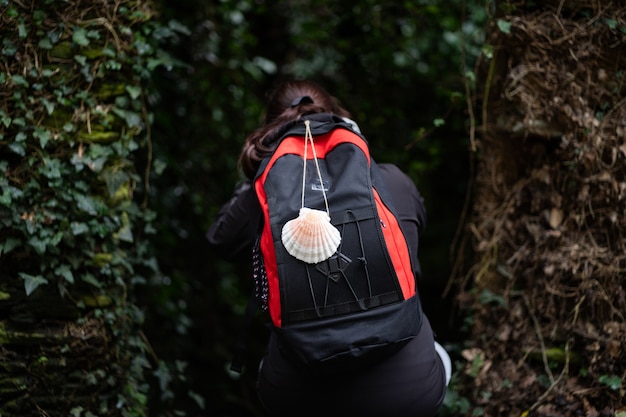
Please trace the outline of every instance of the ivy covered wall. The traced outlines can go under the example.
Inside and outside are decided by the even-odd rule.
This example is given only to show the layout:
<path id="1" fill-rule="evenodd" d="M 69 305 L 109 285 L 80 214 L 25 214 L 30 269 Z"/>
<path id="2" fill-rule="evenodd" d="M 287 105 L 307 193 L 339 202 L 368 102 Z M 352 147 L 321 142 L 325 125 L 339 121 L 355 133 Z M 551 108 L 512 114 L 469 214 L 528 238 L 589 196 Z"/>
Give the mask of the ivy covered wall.
<path id="1" fill-rule="evenodd" d="M 165 62 L 153 47 L 157 39 L 151 3 L 142 0 L 106 2 L 92 0 L 58 1 L 0 1 L 0 14 L 0 266 L 0 414 L 15 416 L 63 415 L 68 416 L 145 416 L 148 391 L 144 374 L 150 364 L 145 342 L 139 330 L 144 314 L 133 302 L 134 287 L 159 270 L 148 243 L 155 233 L 152 223 L 155 214 L 146 206 L 151 153 L 150 118 L 146 104 L 146 90 L 152 70 Z"/>

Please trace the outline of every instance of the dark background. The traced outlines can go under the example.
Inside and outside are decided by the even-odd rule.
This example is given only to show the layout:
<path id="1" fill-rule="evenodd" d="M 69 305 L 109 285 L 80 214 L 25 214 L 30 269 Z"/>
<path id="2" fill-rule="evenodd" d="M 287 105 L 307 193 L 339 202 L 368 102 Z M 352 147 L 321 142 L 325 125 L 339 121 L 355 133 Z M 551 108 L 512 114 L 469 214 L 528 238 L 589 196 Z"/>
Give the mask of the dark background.
<path id="1" fill-rule="evenodd" d="M 318 82 L 341 100 L 370 142 L 375 160 L 395 163 L 411 176 L 425 198 L 429 221 L 419 249 L 424 279 L 420 286 L 423 305 L 441 342 L 453 349 L 463 338 L 450 298 L 443 295 L 451 272 L 452 251 L 465 202 L 470 174 L 468 145 L 466 89 L 473 87 L 464 72 L 471 71 L 481 40 L 480 26 L 486 15 L 482 5 L 468 5 L 466 1 L 412 2 L 382 1 L 243 1 L 160 0 L 158 19 L 177 34 L 164 48 L 177 59 L 176 65 L 160 70 L 151 104 L 155 119 L 152 134 L 156 168 L 151 184 L 152 208 L 159 214 L 155 244 L 162 274 L 155 277 L 140 295 L 147 317 L 145 332 L 162 366 L 156 374 L 161 390 L 151 398 L 152 414 L 175 415 L 173 410 L 183 410 L 189 415 L 225 416 L 261 415 L 254 391 L 255 366 L 265 341 L 264 316 L 260 315 L 254 329 L 249 370 L 237 381 L 226 371 L 252 282 L 248 261 L 234 266 L 213 255 L 203 237 L 218 209 L 229 197 L 240 176 L 236 162 L 244 137 L 258 125 L 268 91 L 283 78 L 307 78 Z"/>

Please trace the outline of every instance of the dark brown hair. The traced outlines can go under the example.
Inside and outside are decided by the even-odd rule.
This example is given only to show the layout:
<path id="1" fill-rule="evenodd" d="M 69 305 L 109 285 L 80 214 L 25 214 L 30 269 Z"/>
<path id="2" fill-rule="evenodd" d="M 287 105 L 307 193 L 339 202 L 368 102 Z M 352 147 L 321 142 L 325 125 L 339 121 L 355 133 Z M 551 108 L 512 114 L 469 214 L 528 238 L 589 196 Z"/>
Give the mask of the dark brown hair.
<path id="1" fill-rule="evenodd" d="M 343 108 L 338 99 L 328 93 L 319 85 L 311 81 L 303 80 L 299 81 L 286 81 L 272 92 L 266 107 L 262 125 L 248 136 L 245 141 L 239 159 L 240 166 L 244 174 L 250 179 L 254 177 L 260 162 L 271 150 L 267 145 L 267 140 L 272 138 L 283 124 L 300 119 L 303 115 L 315 113 L 329 113 L 344 117 L 351 117 L 349 112 Z"/>

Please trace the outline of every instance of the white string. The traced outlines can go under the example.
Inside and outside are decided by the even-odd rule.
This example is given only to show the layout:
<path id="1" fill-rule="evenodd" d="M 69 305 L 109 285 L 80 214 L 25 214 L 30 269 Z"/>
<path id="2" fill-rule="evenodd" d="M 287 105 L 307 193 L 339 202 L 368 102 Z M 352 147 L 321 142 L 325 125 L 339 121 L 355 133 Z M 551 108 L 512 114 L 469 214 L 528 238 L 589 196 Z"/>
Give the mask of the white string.
<path id="1" fill-rule="evenodd" d="M 330 215 L 329 210 L 325 189 L 316 153 L 312 134 L 310 128 L 310 121 L 305 119 L 305 124 L 306 128 L 305 133 L 304 161 L 303 166 L 302 201 L 302 207 L 304 207 L 304 199 L 306 176 L 306 169 L 307 151 L 308 143 L 310 140 L 314 160 L 324 200 L 327 214 Z"/>
<path id="2" fill-rule="evenodd" d="M 306 128 L 304 145 L 303 166 L 302 183 L 301 204 L 301 208 L 305 207 L 304 206 L 306 177 L 306 168 L 308 140 L 308 137 L 306 132 L 309 132 L 309 122 L 307 119 L 305 122 Z"/>

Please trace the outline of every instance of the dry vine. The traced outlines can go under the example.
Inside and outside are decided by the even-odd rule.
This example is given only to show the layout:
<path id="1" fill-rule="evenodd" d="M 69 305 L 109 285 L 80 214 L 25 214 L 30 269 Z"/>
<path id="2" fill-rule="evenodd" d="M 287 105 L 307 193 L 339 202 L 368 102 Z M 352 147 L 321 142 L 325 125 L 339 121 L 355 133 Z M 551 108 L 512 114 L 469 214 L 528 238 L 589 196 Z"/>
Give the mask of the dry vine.
<path id="1" fill-rule="evenodd" d="M 494 48 L 494 58 L 479 69 L 479 79 L 487 80 L 476 96 L 484 98 L 475 106 L 481 109 L 483 127 L 477 130 L 477 172 L 472 220 L 467 225 L 465 242 L 472 242 L 475 261 L 465 269 L 469 272 L 456 280 L 460 300 L 470 298 L 463 290 L 473 287 L 480 294 L 492 294 L 491 298 L 473 298 L 472 357 L 479 351 L 484 359 L 481 372 L 470 372 L 473 363 L 467 365 L 465 393 L 485 415 L 518 415 L 551 416 L 574 415 L 603 416 L 626 410 L 626 355 L 625 284 L 626 253 L 624 242 L 626 227 L 626 53 L 624 46 L 626 7 L 611 2 L 562 0 L 548 2 L 540 8 L 506 2 L 511 14 L 495 18 L 488 42 Z M 502 298 L 505 306 L 491 301 Z"/>

